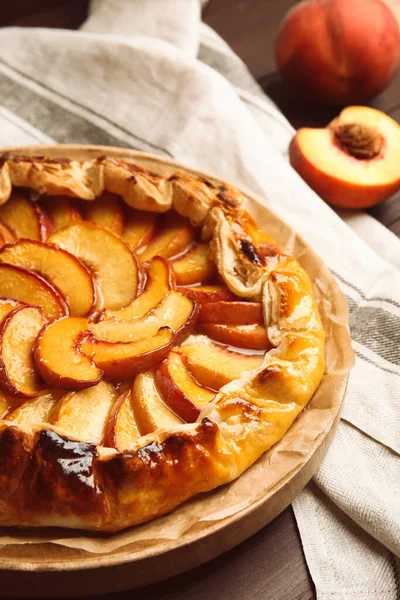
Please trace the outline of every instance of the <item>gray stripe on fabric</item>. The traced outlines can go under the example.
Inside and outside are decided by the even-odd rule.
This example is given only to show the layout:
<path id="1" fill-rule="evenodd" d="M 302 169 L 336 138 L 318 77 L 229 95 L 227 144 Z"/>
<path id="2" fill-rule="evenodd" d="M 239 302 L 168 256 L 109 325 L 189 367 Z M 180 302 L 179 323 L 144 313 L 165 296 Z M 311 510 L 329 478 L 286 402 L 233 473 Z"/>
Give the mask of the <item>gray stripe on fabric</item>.
<path id="1" fill-rule="evenodd" d="M 352 283 L 345 279 L 335 271 L 331 270 L 332 274 L 338 279 L 346 285 L 355 291 L 356 291 L 359 296 L 363 299 L 367 301 L 376 301 L 385 302 L 394 306 L 400 309 L 400 304 L 394 300 L 390 298 L 386 298 L 377 296 L 368 296 L 359 288 Z"/>

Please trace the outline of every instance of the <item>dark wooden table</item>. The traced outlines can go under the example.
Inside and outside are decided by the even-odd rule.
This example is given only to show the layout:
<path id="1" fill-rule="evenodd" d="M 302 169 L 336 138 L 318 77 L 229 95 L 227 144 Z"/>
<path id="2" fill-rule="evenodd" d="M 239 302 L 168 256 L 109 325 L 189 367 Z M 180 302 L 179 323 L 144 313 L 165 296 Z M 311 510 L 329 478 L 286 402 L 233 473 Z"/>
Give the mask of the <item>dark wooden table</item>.
<path id="1" fill-rule="evenodd" d="M 163 582 L 161 586 L 156 584 L 134 591 L 135 600 L 190 600 L 202 600 L 206 598 L 224 600 L 305 600 L 315 598 L 314 588 L 305 562 L 300 540 L 292 509 L 288 508 L 269 525 L 250 539 L 224 555 L 203 566 Z M 204 10 L 204 20 L 224 38 L 244 61 L 263 88 L 274 100 L 295 127 L 325 125 L 337 113 L 337 109 L 322 109 L 308 104 L 292 96 L 285 86 L 276 70 L 274 58 L 274 41 L 278 26 L 286 11 L 295 4 L 297 0 L 211 0 Z M 88 2 L 83 0 L 14 0 L 1 7 L 0 25 L 11 25 L 77 28 L 86 16 Z M 387 112 L 396 120 L 400 120 L 400 72 L 389 86 L 371 105 Z M 133 596 L 132 591 L 104 596 L 100 600 L 126 600 Z"/>

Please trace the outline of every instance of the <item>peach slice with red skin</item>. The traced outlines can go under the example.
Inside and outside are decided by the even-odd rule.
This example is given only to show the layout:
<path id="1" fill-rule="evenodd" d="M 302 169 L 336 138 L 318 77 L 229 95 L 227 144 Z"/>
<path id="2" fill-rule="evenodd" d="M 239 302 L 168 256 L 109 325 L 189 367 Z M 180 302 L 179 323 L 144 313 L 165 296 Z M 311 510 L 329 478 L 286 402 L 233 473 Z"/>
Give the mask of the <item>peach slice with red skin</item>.
<path id="1" fill-rule="evenodd" d="M 179 254 L 188 248 L 194 239 L 194 230 L 186 220 L 175 213 L 171 213 L 166 216 L 158 231 L 156 231 L 153 237 L 145 248 L 139 252 L 138 256 L 141 263 L 146 263 L 156 256 L 161 256 L 165 258 L 170 258 Z"/>
<path id="2" fill-rule="evenodd" d="M 136 257 L 125 242 L 117 235 L 105 228 L 86 221 L 84 221 L 63 229 L 49 237 L 47 242 L 71 253 L 84 263 L 92 272 L 100 288 L 105 308 L 118 309 L 130 304 L 140 290 L 142 284 L 143 274 Z"/>
<path id="3" fill-rule="evenodd" d="M 268 350 L 273 347 L 269 340 L 265 327 L 259 323 L 248 325 L 237 325 L 231 324 L 229 325 L 213 323 L 198 323 L 197 326 L 198 331 L 206 335 L 215 341 L 240 348 L 244 348 L 256 350 Z"/>
<path id="4" fill-rule="evenodd" d="M 15 238 L 23 238 L 44 241 L 51 230 L 51 222 L 41 207 L 27 198 L 22 192 L 14 190 L 11 195 L 8 201 L 0 207 L 0 220 L 11 232 Z"/>
<path id="5" fill-rule="evenodd" d="M 65 393 L 63 390 L 44 390 L 35 398 L 27 400 L 13 410 L 6 416 L 7 420 L 12 421 L 19 425 L 30 425 L 48 422 L 57 403 Z"/>
<path id="6" fill-rule="evenodd" d="M 139 431 L 134 415 L 132 400 L 132 390 L 128 389 L 118 399 L 114 405 L 111 412 L 107 429 L 104 440 L 104 445 L 110 447 L 116 448 L 118 451 L 122 452 L 128 448 L 133 442 L 139 438 L 141 434 Z"/>
<path id="7" fill-rule="evenodd" d="M 262 304 L 257 302 L 245 302 L 235 301 L 231 302 L 223 301 L 211 302 L 201 305 L 198 320 L 203 323 L 215 323 L 241 325 L 248 325 L 263 322 L 263 313 Z"/>
<path id="8" fill-rule="evenodd" d="M 176 350 L 172 350 L 169 354 L 167 359 L 161 364 L 155 375 L 155 382 L 165 402 L 171 409 L 174 412 L 187 422 L 192 422 L 196 420 L 200 413 L 203 407 L 213 400 L 215 396 L 215 392 L 209 388 L 199 385 L 189 370 L 186 358 Z"/>
<path id="9" fill-rule="evenodd" d="M 122 199 L 118 196 L 109 192 L 105 191 L 102 195 L 93 202 L 82 202 L 82 213 L 85 220 L 91 221 L 96 224 L 107 228 L 117 234 L 121 235 L 124 229 L 125 217 L 124 205 Z"/>
<path id="10" fill-rule="evenodd" d="M 38 274 L 24 268 L 4 263 L 0 263 L 0 297 L 11 299 L 40 307 L 42 308 L 44 313 L 47 318 L 52 319 L 59 318 L 68 314 L 68 308 L 65 301 L 60 293 L 48 282 Z"/>
<path id="11" fill-rule="evenodd" d="M 157 367 L 168 354 L 172 346 L 174 334 L 172 330 L 167 327 L 163 327 L 152 337 L 134 342 L 120 342 L 114 343 L 96 340 L 89 334 L 82 342 L 81 347 L 82 351 L 94 360 L 99 369 L 101 369 L 106 377 L 114 381 L 121 381 L 128 380 L 135 376 L 139 373 Z"/>
<path id="12" fill-rule="evenodd" d="M 58 231 L 66 227 L 82 220 L 77 199 L 61 195 L 59 196 L 47 196 L 40 198 L 39 203 L 45 211 L 51 222 L 53 231 L 49 232 L 52 233 Z"/>
<path id="13" fill-rule="evenodd" d="M 46 323 L 46 319 L 41 309 L 33 306 L 23 306 L 12 311 L 4 320 L 0 328 L 0 386 L 3 391 L 11 395 L 23 398 L 36 397 L 43 387 L 34 365 L 32 352 L 33 346 L 40 331 Z"/>
<path id="14" fill-rule="evenodd" d="M 151 433 L 159 428 L 164 428 L 173 427 L 182 424 L 182 419 L 167 406 L 156 386 L 154 372 L 150 371 L 139 374 L 136 378 L 133 387 L 133 408 L 136 421 L 140 431 L 141 435 Z"/>
<path id="15" fill-rule="evenodd" d="M 128 244 L 131 248 L 136 250 L 148 244 L 153 236 L 156 227 L 157 219 L 156 215 L 153 213 L 138 211 L 127 206 L 125 207 L 126 213 L 125 225 L 121 236 Z"/>
<path id="16" fill-rule="evenodd" d="M 158 305 L 168 292 L 174 288 L 174 280 L 172 272 L 168 262 L 163 257 L 155 257 L 150 263 L 147 269 L 147 280 L 143 292 L 128 305 L 118 310 L 104 310 L 100 316 L 100 320 L 104 320 L 114 318 L 121 320 L 128 320 L 143 316 Z"/>
<path id="17" fill-rule="evenodd" d="M 15 237 L 12 233 L 5 225 L 0 222 L 0 246 L 14 241 Z"/>
<path id="18" fill-rule="evenodd" d="M 179 256 L 171 261 L 171 265 L 178 285 L 190 285 L 203 282 L 212 278 L 216 271 L 216 266 L 208 257 L 208 244 L 198 243 L 194 243 L 185 254 Z"/>
<path id="19" fill-rule="evenodd" d="M 54 408 L 49 422 L 54 425 L 63 429 L 73 437 L 79 440 L 90 442 L 94 444 L 102 444 L 105 434 L 111 411 L 118 396 L 118 393 L 112 384 L 104 381 L 102 381 L 95 386 L 75 392 L 70 392 L 61 398 Z"/>
<path id="20" fill-rule="evenodd" d="M 37 338 L 34 349 L 34 357 L 36 369 L 44 380 L 50 385 L 57 388 L 76 390 L 96 385 L 102 377 L 103 373 L 94 363 L 91 358 L 82 352 L 80 348 L 80 342 L 85 333 L 87 333 L 89 324 L 86 319 L 74 317 L 68 317 L 53 321 L 44 327 Z"/>
<path id="21" fill-rule="evenodd" d="M 77 316 L 85 316 L 92 310 L 96 302 L 96 288 L 91 274 L 87 267 L 73 255 L 63 250 L 41 242 L 30 240 L 19 240 L 0 249 L 0 261 L 22 267 L 37 272 L 59 290 L 66 301 L 72 315 Z"/>
<path id="22" fill-rule="evenodd" d="M 400 126 L 388 116 L 373 108 L 358 106 L 345 108 L 325 129 L 302 128 L 296 133 L 290 144 L 289 153 L 291 164 L 307 183 L 328 203 L 342 208 L 365 208 L 380 203 L 400 188 Z"/>
<path id="23" fill-rule="evenodd" d="M 191 298 L 200 304 L 211 302 L 234 300 L 236 297 L 224 284 L 217 284 L 215 285 L 202 285 L 190 287 L 178 286 L 177 291 Z"/>
<path id="24" fill-rule="evenodd" d="M 218 391 L 223 386 L 237 378 L 244 372 L 253 370 L 261 366 L 264 359 L 264 355 L 246 354 L 231 350 L 224 346 L 219 345 L 213 342 L 205 336 L 192 336 L 176 350 L 185 355 L 188 361 L 188 367 L 198 382 L 201 384 Z"/>

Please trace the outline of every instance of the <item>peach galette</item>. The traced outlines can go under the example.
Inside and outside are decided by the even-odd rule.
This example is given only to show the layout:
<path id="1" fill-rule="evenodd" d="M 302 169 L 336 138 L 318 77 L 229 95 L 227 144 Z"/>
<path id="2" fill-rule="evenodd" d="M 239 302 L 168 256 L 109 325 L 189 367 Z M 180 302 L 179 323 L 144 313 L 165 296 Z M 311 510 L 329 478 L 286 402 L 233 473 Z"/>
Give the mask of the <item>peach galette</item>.
<path id="1" fill-rule="evenodd" d="M 308 276 L 296 260 L 284 252 L 241 207 L 242 195 L 234 188 L 178 172 L 167 178 L 116 159 L 105 157 L 84 162 L 3 155 L 0 176 L 0 525 L 61 526 L 112 532 L 166 513 L 191 496 L 232 481 L 281 438 L 311 398 L 322 377 L 324 368 L 324 334 Z"/>

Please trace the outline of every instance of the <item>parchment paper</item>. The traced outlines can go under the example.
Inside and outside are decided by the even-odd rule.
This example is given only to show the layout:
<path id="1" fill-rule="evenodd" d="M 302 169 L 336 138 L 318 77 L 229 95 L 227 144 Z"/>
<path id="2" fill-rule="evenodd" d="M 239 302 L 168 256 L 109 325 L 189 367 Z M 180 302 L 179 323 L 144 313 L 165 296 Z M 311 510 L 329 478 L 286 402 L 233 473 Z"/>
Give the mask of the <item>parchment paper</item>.
<path id="1" fill-rule="evenodd" d="M 112 553 L 121 548 L 128 550 L 131 557 L 136 552 L 145 550 L 157 552 L 161 541 L 184 539 L 193 531 L 204 532 L 211 522 L 215 523 L 242 511 L 261 500 L 268 501 L 279 486 L 300 470 L 315 452 L 331 427 L 340 410 L 348 375 L 354 361 L 348 329 L 348 315 L 347 300 L 339 289 L 334 278 L 322 262 L 296 233 L 267 208 L 250 196 L 246 196 L 247 208 L 255 218 L 258 224 L 282 244 L 287 251 L 298 259 L 311 278 L 326 333 L 326 370 L 323 380 L 311 401 L 286 434 L 270 451 L 266 453 L 235 482 L 190 500 L 170 514 L 143 525 L 114 534 L 86 534 L 82 532 L 61 529 L 21 530 L 0 528 L 0 568 L 2 559 L 35 557 L 40 562 L 77 558 L 83 560 L 89 553 L 98 555 Z M 169 175 L 178 168 L 193 174 L 199 173 L 170 161 L 119 150 L 115 155 L 133 158 L 135 163 Z M 88 152 L 81 147 L 48 148 L 41 146 L 41 152 L 54 156 L 67 155 L 74 158 L 88 158 Z M 113 154 L 112 150 L 104 148 L 89 149 L 90 155 Z M 75 549 L 66 553 L 60 547 Z M 24 147 L 24 153 L 29 153 Z M 30 153 L 35 154 L 34 148 Z"/>

